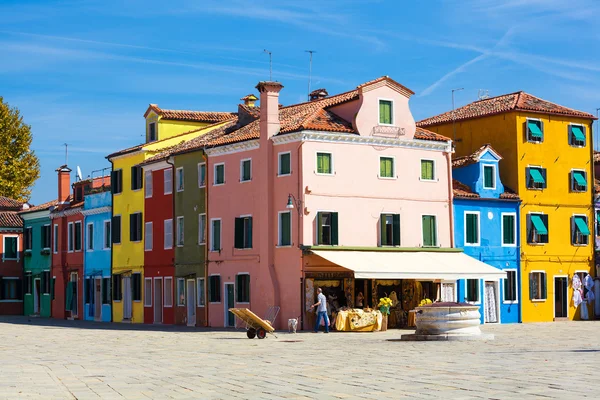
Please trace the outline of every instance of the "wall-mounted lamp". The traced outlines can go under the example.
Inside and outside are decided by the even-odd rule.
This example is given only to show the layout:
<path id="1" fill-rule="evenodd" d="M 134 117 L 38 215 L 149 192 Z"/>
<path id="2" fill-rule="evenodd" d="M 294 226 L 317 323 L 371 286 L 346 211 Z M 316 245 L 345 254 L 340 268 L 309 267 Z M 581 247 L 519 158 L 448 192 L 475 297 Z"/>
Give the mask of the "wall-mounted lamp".
<path id="1" fill-rule="evenodd" d="M 286 207 L 288 209 L 292 209 L 297 208 L 299 213 L 301 212 L 302 206 L 302 201 L 298 199 L 296 199 L 294 195 L 290 193 L 288 196 L 288 201 Z"/>

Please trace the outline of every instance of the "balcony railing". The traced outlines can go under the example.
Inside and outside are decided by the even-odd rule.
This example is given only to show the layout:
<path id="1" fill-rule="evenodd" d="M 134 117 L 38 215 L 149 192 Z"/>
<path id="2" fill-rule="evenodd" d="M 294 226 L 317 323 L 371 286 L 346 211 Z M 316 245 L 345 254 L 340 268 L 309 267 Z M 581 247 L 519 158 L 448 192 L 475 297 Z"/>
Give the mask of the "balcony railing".
<path id="1" fill-rule="evenodd" d="M 398 138 L 405 135 L 405 129 L 400 127 L 393 126 L 389 126 L 377 125 L 372 128 L 372 136 L 390 138 Z"/>

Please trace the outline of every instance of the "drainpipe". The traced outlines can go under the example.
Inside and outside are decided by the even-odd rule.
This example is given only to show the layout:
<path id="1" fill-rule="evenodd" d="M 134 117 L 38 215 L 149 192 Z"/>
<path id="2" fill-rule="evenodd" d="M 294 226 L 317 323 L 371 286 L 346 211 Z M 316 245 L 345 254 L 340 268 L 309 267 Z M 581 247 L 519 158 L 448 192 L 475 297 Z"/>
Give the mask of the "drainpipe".
<path id="1" fill-rule="evenodd" d="M 177 227 L 175 223 L 176 219 L 175 212 L 175 200 L 176 192 L 175 188 L 176 174 L 173 156 L 167 156 L 166 163 L 170 165 L 172 170 L 172 177 L 171 182 L 172 188 L 172 197 L 173 195 L 172 204 L 172 222 L 173 258 L 174 274 L 176 276 L 176 255 L 177 247 L 175 241 L 176 235 L 175 235 Z M 175 326 L 177 325 L 176 320 L 177 309 L 174 304 L 175 313 L 174 311 Z M 177 280 L 175 276 L 174 277 L 174 286 L 175 292 L 177 289 Z M 186 312 L 186 319 L 187 317 L 187 310 Z M 187 280 L 185 284 L 187 286 Z M 176 301 L 176 296 L 174 296 L 174 297 Z M 186 326 L 187 324 L 187 318 L 186 320 Z M 187 304 L 187 298 L 186 301 Z"/>
<path id="2" fill-rule="evenodd" d="M 113 259 L 114 253 L 112 235 L 113 237 L 113 232 L 114 226 L 113 228 L 114 206 L 114 193 L 113 186 L 114 182 L 112 181 L 113 175 L 112 177 L 112 172 L 114 169 L 114 164 L 112 160 L 109 160 L 111 164 L 111 220 L 110 225 L 111 229 L 110 246 L 111 250 L 110 265 L 111 286 L 110 290 L 111 294 L 111 323 L 114 322 L 114 307 L 113 303 L 114 295 L 113 290 L 114 286 L 113 281 L 114 277 L 113 272 Z"/>
<path id="3" fill-rule="evenodd" d="M 204 326 L 207 327 L 209 326 L 209 309 L 207 299 L 207 290 L 206 290 L 208 282 L 208 251 L 209 241 L 208 232 L 210 231 L 209 226 L 208 201 L 209 179 L 208 175 L 209 171 L 208 158 L 205 152 L 203 150 L 202 155 L 206 167 L 205 176 L 206 181 L 204 189 L 205 193 L 204 199 L 205 205 L 206 224 L 205 226 L 206 232 L 204 256 L 205 256 L 204 264 L 205 268 L 204 277 L 204 303 L 205 321 Z"/>
<path id="4" fill-rule="evenodd" d="M 301 296 L 300 301 L 300 313 L 301 317 L 300 326 L 300 330 L 304 330 L 305 311 L 304 307 L 305 297 L 305 282 L 304 259 L 304 253 L 301 249 L 302 245 L 304 207 L 305 207 L 305 195 L 302 190 L 301 156 L 302 152 L 302 147 L 305 142 L 303 140 L 297 149 L 298 193 L 298 199 L 302 199 L 301 204 L 302 208 L 298 207 L 299 216 L 298 219 L 298 248 L 301 252 L 300 263 L 301 261 L 301 278 L 300 282 L 301 286 L 300 291 Z"/>
<path id="5" fill-rule="evenodd" d="M 452 146 L 450 142 L 449 146 L 449 150 L 446 154 L 448 167 L 448 182 L 449 206 L 450 236 L 450 247 L 453 248 L 455 247 L 454 226 L 453 201 L 453 192 L 452 169 L 452 162 L 451 158 L 452 150 Z"/>

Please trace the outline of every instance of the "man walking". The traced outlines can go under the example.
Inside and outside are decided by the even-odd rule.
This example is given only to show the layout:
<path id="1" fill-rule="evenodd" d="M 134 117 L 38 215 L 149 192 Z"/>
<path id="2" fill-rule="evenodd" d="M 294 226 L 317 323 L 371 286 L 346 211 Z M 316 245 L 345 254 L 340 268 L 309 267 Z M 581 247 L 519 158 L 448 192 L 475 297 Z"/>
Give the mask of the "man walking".
<path id="1" fill-rule="evenodd" d="M 321 288 L 317 288 L 318 296 L 318 303 L 313 304 L 311 308 L 317 307 L 317 318 L 315 327 L 314 332 L 317 333 L 319 329 L 319 325 L 322 317 L 324 319 L 325 327 L 325 333 L 329 333 L 329 321 L 327 313 L 326 302 L 327 302 L 326 297 L 322 292 Z"/>

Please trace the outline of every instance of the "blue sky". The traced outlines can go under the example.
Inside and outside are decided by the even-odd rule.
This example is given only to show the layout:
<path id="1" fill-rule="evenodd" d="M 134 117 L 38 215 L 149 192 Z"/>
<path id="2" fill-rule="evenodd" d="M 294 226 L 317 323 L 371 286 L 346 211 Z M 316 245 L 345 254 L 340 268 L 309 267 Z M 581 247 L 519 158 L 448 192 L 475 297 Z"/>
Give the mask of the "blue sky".
<path id="1" fill-rule="evenodd" d="M 161 108 L 225 111 L 235 111 L 241 97 L 254 91 L 257 81 L 268 79 L 268 57 L 262 50 L 267 49 L 273 53 L 273 78 L 285 84 L 280 99 L 285 105 L 306 99 L 308 76 L 308 55 L 304 50 L 315 50 L 312 88 L 326 87 L 331 95 L 352 89 L 358 84 L 387 74 L 417 93 L 411 100 L 411 109 L 417 120 L 451 109 L 451 88 L 465 88 L 456 95 L 457 106 L 476 100 L 479 88 L 487 90 L 491 96 L 522 90 L 563 105 L 594 113 L 600 105 L 600 0 L 536 0 L 326 1 L 199 1 L 189 0 L 151 1 L 120 1 L 96 0 L 52 1 L 4 0 L 0 1 L 0 95 L 13 106 L 19 107 L 34 133 L 33 147 L 41 161 L 41 176 L 33 190 L 32 203 L 39 203 L 56 198 L 56 168 L 64 162 L 64 143 L 69 143 L 69 166 L 80 166 L 84 174 L 109 166 L 106 154 L 142 142 L 144 131 L 143 115 L 149 103 L 157 103 Z"/>

